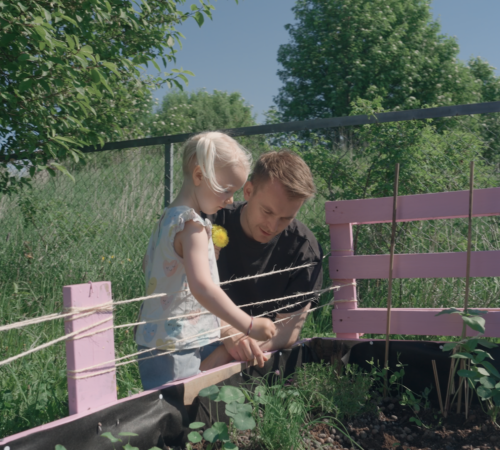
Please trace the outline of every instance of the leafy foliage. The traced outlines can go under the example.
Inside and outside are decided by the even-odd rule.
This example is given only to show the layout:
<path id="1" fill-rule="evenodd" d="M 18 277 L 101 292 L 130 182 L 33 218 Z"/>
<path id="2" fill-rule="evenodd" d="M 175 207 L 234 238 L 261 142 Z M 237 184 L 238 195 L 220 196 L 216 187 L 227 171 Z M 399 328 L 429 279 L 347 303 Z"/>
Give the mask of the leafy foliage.
<path id="1" fill-rule="evenodd" d="M 290 35 L 290 42 L 281 46 L 278 53 L 278 62 L 283 66 L 278 74 L 284 85 L 274 100 L 285 120 L 300 120 L 322 117 L 335 117 L 349 115 L 357 99 L 361 98 L 371 100 L 381 96 L 383 108 L 391 110 L 400 108 L 411 109 L 423 105 L 446 105 L 498 100 L 498 80 L 487 63 L 472 59 L 470 67 L 457 60 L 459 48 L 455 38 L 439 34 L 441 26 L 432 19 L 428 0 L 410 0 L 402 2 L 398 0 L 299 0 L 293 9 L 297 23 L 285 26 Z"/>
<path id="2" fill-rule="evenodd" d="M 160 76 L 147 79 L 140 76 L 141 65 L 151 63 L 161 71 L 155 59 L 161 58 L 165 67 L 176 59 L 174 45 L 183 35 L 175 28 L 192 17 L 202 26 L 204 16 L 211 17 L 212 5 L 201 2 L 201 6 L 191 5 L 191 12 L 183 12 L 177 7 L 186 0 L 149 0 L 136 4 L 130 0 L 26 1 L 2 0 L 0 4 L 0 24 L 3 31 L 0 42 L 0 192 L 11 192 L 20 184 L 29 182 L 27 178 L 16 179 L 6 168 L 27 169 L 32 177 L 38 169 L 48 169 L 50 173 L 62 168 L 59 162 L 71 155 L 77 162 L 83 155 L 79 149 L 86 145 L 102 145 L 110 138 L 125 138 L 135 136 L 141 131 L 135 126 L 139 119 L 151 110 L 151 89 L 166 84 L 182 88 L 181 82 L 187 82 L 186 71 L 175 69 Z"/>
<path id="3" fill-rule="evenodd" d="M 290 136 L 282 139 L 282 143 L 300 154 L 311 169 L 314 176 L 319 198 L 326 201 L 371 198 L 391 196 L 393 191 L 395 163 L 400 162 L 400 195 L 406 195 L 467 189 L 468 185 L 467 165 L 470 160 L 476 160 L 475 187 L 491 187 L 497 184 L 494 168 L 482 158 L 486 145 L 479 135 L 473 132 L 465 131 L 454 125 L 447 130 L 444 123 L 437 124 L 430 121 L 402 121 L 367 125 L 341 130 L 333 140 L 320 135 L 313 135 L 306 139 Z M 360 253 L 373 253 L 373 249 L 386 248 L 389 241 L 387 232 L 380 232 L 375 242 L 369 227 L 357 227 L 355 233 L 355 248 Z M 353 115 L 366 114 L 370 116 L 383 111 L 380 97 L 372 101 L 358 99 L 352 110 Z M 329 248 L 329 229 L 322 224 L 311 228 L 324 247 Z M 373 225 L 372 229 L 381 231 L 384 225 Z M 398 242 L 398 249 L 402 250 L 402 242 Z M 366 246 L 360 252 L 359 245 Z M 407 228 L 417 225 L 405 224 Z"/>
<path id="4" fill-rule="evenodd" d="M 464 330 L 461 342 L 452 342 L 448 343 L 443 346 L 443 351 L 447 352 L 458 348 L 458 352 L 452 353 L 451 358 L 455 360 L 454 370 L 459 376 L 464 378 L 471 388 L 475 390 L 478 396 L 484 403 L 493 422 L 500 426 L 497 422 L 498 415 L 500 414 L 500 373 L 487 359 L 493 360 L 493 356 L 484 349 L 489 349 L 497 347 L 497 345 L 479 337 L 473 337 L 465 338 L 465 325 L 484 336 L 485 331 L 485 320 L 482 316 L 488 313 L 485 311 L 469 309 L 465 310 L 459 310 L 455 308 L 452 308 L 442 311 L 435 316 L 446 314 L 457 314 L 462 318 L 464 325 Z M 463 361 L 467 364 L 462 369 L 458 370 L 458 361 Z"/>
<path id="5" fill-rule="evenodd" d="M 207 397 L 209 400 L 217 402 L 223 401 L 225 404 L 225 412 L 231 419 L 233 424 L 237 430 L 249 430 L 255 428 L 256 423 L 252 416 L 253 409 L 251 404 L 244 404 L 245 400 L 245 394 L 241 389 L 231 386 L 224 386 L 219 389 L 215 384 L 201 390 L 198 395 L 201 397 Z M 215 444 L 220 441 L 222 445 L 221 449 L 230 450 L 236 450 L 239 448 L 230 441 L 228 426 L 224 423 L 218 421 L 208 428 L 201 435 L 199 431 L 194 431 L 188 434 L 188 440 L 194 444 L 201 442 L 202 437 L 209 443 L 207 447 L 208 450 L 212 449 Z M 206 425 L 201 422 L 192 422 L 189 427 L 195 430 L 202 428 Z"/>
<path id="6" fill-rule="evenodd" d="M 255 118 L 251 108 L 238 92 L 229 93 L 215 90 L 212 95 L 204 90 L 188 92 L 176 89 L 168 93 L 163 99 L 161 106 L 148 124 L 152 135 L 156 136 L 183 133 L 195 133 L 210 130 L 251 126 L 256 125 Z"/>

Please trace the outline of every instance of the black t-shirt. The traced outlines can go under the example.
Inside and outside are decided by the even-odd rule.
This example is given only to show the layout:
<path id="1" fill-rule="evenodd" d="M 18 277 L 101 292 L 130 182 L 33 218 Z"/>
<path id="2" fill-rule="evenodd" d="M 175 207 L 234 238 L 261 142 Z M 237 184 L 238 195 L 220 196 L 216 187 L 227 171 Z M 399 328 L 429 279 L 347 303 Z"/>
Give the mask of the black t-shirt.
<path id="1" fill-rule="evenodd" d="M 245 281 L 235 282 L 222 287 L 237 306 L 282 297 L 302 292 L 308 292 L 321 289 L 323 276 L 322 265 L 323 252 L 312 232 L 302 223 L 294 219 L 288 227 L 268 243 L 260 243 L 246 236 L 240 222 L 241 211 L 245 203 L 235 203 L 208 217 L 213 223 L 223 226 L 228 232 L 229 244 L 221 250 L 218 262 L 218 269 L 221 282 L 229 280 L 312 263 L 317 263 L 310 267 Z M 306 299 L 317 303 L 317 296 L 310 295 L 290 299 L 242 308 L 246 313 L 256 316 L 286 305 L 295 305 L 280 311 L 278 313 L 287 313 L 299 310 L 308 305 Z M 275 319 L 276 313 L 272 313 L 268 317 Z"/>

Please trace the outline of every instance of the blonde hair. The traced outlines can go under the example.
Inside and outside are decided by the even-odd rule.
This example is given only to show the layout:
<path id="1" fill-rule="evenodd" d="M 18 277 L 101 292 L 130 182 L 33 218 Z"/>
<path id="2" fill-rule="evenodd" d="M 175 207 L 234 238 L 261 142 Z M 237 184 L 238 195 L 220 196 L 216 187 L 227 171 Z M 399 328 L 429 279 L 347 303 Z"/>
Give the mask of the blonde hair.
<path id="1" fill-rule="evenodd" d="M 297 198 L 307 200 L 314 196 L 316 189 L 311 171 L 302 158 L 296 154 L 286 149 L 262 154 L 257 161 L 252 174 L 250 180 L 256 189 L 265 182 L 276 180 L 280 181 L 290 198 Z"/>
<path id="2" fill-rule="evenodd" d="M 226 134 L 219 132 L 202 132 L 190 138 L 184 145 L 183 162 L 183 171 L 185 176 L 190 176 L 196 165 L 199 165 L 208 185 L 216 192 L 223 192 L 224 190 L 218 183 L 216 179 L 215 167 L 235 166 L 240 165 L 249 173 L 252 162 L 252 156 L 247 150 L 231 137 Z"/>

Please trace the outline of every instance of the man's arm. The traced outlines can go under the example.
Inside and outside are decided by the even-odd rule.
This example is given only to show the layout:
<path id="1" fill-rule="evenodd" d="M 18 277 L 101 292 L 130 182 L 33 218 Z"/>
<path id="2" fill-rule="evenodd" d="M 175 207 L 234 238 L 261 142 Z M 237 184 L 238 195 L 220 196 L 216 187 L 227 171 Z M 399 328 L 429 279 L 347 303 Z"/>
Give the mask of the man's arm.
<path id="1" fill-rule="evenodd" d="M 276 335 L 270 340 L 263 342 L 258 342 L 241 334 L 228 338 L 223 341 L 225 347 L 228 353 L 236 360 L 242 361 L 247 360 L 251 360 L 255 357 L 259 366 L 262 367 L 264 363 L 267 359 L 263 353 L 269 351 L 287 348 L 291 347 L 297 340 L 311 306 L 309 302 L 304 308 L 298 311 L 290 313 L 278 313 L 275 320 L 287 319 L 276 324 Z M 235 329 L 230 327 L 221 330 L 221 337 L 228 337 L 239 332 Z M 220 325 L 225 325 L 222 320 Z"/>

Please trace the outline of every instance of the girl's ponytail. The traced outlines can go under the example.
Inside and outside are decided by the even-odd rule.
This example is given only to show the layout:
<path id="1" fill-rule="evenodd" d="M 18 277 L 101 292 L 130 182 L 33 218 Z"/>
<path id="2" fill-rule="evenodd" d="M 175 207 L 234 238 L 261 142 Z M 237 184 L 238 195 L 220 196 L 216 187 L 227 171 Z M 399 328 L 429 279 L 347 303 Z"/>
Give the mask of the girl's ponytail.
<path id="1" fill-rule="evenodd" d="M 217 181 L 215 171 L 215 166 L 222 167 L 229 165 L 242 165 L 249 173 L 252 160 L 251 154 L 237 142 L 229 136 L 220 132 L 204 132 L 190 138 L 186 143 L 184 148 L 183 163 L 183 171 L 186 176 L 189 176 L 196 165 L 199 165 L 206 180 L 208 185 L 216 192 L 220 193 L 224 190 Z"/>
<path id="2" fill-rule="evenodd" d="M 216 192 L 222 193 L 223 189 L 217 182 L 215 172 L 215 165 L 217 153 L 217 149 L 213 138 L 217 136 L 211 136 L 219 133 L 208 132 L 201 135 L 196 144 L 196 155 L 197 161 L 208 184 Z"/>

